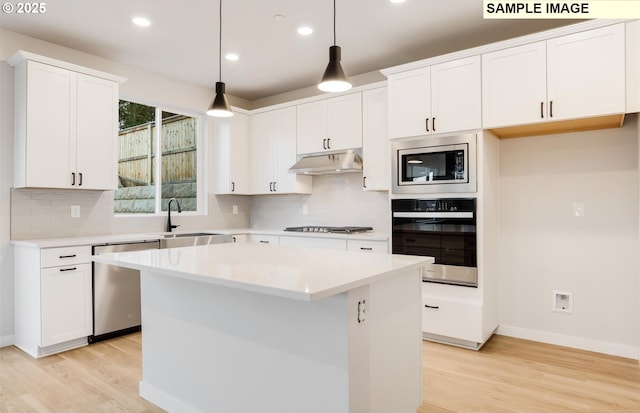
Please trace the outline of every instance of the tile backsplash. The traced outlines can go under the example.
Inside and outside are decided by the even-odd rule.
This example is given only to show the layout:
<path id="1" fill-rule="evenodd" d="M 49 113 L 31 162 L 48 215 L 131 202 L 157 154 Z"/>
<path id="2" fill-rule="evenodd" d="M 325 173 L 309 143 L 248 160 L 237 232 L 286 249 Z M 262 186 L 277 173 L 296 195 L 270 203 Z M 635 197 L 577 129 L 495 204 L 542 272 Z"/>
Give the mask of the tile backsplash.
<path id="1" fill-rule="evenodd" d="M 313 193 L 309 195 L 265 195 L 252 197 L 250 219 L 252 228 L 263 229 L 282 229 L 288 226 L 318 225 L 325 226 L 372 226 L 374 230 L 388 233 L 390 229 L 390 219 L 389 198 L 387 192 L 362 191 L 362 173 L 346 173 L 344 174 L 322 175 L 313 177 Z"/>
<path id="2" fill-rule="evenodd" d="M 54 190 L 46 189 L 13 189 L 11 193 L 11 239 L 34 239 L 114 234 L 163 232 L 167 216 L 140 216 L 114 217 L 113 191 Z M 249 226 L 249 200 L 245 197 L 208 195 L 208 215 L 172 214 L 172 221 L 180 226 L 177 230 L 200 230 L 220 228 L 243 228 Z M 71 218 L 71 205 L 78 205 L 80 209 L 80 218 Z M 238 206 L 238 214 L 232 214 L 233 204 Z"/>

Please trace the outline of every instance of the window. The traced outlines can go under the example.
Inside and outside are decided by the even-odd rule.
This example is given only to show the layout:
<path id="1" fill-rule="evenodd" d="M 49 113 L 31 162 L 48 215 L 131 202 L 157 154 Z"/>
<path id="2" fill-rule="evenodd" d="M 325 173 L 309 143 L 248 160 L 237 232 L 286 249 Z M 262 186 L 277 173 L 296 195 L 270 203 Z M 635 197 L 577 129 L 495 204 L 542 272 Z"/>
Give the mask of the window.
<path id="1" fill-rule="evenodd" d="M 118 188 L 114 195 L 114 209 L 116 214 L 158 214 L 166 210 L 169 199 L 176 197 L 183 211 L 201 211 L 202 198 L 201 193 L 202 184 L 198 146 L 200 137 L 198 117 L 166 111 L 157 107 L 121 100 L 119 104 L 118 173 Z"/>

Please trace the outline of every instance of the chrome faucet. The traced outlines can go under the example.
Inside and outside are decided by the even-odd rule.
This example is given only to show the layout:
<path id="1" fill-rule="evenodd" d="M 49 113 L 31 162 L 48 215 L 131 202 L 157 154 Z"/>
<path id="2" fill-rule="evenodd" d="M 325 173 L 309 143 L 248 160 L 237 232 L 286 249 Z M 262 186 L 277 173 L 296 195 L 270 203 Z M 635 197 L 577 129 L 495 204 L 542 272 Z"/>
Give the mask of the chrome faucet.
<path id="1" fill-rule="evenodd" d="M 177 205 L 178 213 L 182 213 L 181 208 L 179 203 L 177 199 L 175 198 L 171 198 L 168 203 L 167 207 L 168 215 L 167 219 L 166 232 L 172 232 L 172 228 L 176 228 L 180 225 L 172 225 L 171 220 L 171 205 L 173 201 L 175 201 Z"/>

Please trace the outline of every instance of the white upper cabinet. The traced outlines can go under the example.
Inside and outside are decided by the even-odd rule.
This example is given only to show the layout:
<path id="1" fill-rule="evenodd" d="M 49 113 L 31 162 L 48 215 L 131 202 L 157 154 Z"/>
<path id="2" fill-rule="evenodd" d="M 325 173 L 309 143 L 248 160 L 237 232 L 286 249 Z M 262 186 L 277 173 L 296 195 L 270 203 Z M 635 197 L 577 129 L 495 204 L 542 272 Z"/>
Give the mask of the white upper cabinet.
<path id="1" fill-rule="evenodd" d="M 360 92 L 346 95 L 297 105 L 297 153 L 302 154 L 358 148 L 362 147 L 362 97 Z"/>
<path id="2" fill-rule="evenodd" d="M 389 141 L 387 134 L 387 88 L 379 88 L 362 92 L 363 108 L 363 190 L 370 190 L 383 191 L 389 189 L 389 181 L 390 177 L 389 172 L 390 164 Z"/>
<path id="3" fill-rule="evenodd" d="M 482 55 L 483 81 L 483 124 L 485 128 L 514 124 L 527 124 L 545 121 L 546 87 L 546 42 L 543 41 L 489 53 Z"/>
<path id="4" fill-rule="evenodd" d="M 296 146 L 296 108 L 292 106 L 286 108 L 252 115 L 251 120 L 252 185 L 254 194 L 295 193 L 311 193 L 311 176 L 296 175 L 287 171 L 297 161 Z"/>
<path id="5" fill-rule="evenodd" d="M 390 75 L 388 79 L 389 91 L 389 138 L 396 138 L 481 128 L 481 85 L 480 56 L 473 56 L 431 66 Z"/>
<path id="6" fill-rule="evenodd" d="M 517 125 L 522 125 L 624 113 L 625 109 L 625 59 L 624 24 L 617 24 L 535 43 L 484 54 L 482 58 L 483 74 L 483 127 L 488 128 Z"/>
<path id="7" fill-rule="evenodd" d="M 107 74 L 103 77 L 90 75 L 61 67 L 68 64 L 48 64 L 26 58 L 20 52 L 8 61 L 15 67 L 15 100 L 14 187 L 70 188 L 104 190 L 117 189 L 117 160 L 116 147 L 118 128 L 118 83 L 115 79 L 122 79 Z M 47 61 L 58 62 L 50 59 L 43 58 Z M 37 55 L 27 54 L 31 58 Z"/>
<path id="8" fill-rule="evenodd" d="M 251 193 L 250 164 L 247 160 L 250 154 L 249 149 L 249 115 L 234 111 L 234 116 L 227 118 L 215 118 L 210 120 L 214 125 L 215 137 L 213 146 L 216 153 L 210 155 L 210 159 L 215 159 L 215 163 L 211 165 L 212 180 L 214 184 L 213 192 L 217 194 L 238 194 L 242 195 Z"/>

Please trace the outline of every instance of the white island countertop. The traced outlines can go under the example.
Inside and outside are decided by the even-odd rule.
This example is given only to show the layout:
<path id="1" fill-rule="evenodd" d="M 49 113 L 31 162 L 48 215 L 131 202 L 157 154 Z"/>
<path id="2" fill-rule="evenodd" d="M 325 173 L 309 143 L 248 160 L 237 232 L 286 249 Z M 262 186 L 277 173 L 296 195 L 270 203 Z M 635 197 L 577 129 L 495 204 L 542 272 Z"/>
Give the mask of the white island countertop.
<path id="1" fill-rule="evenodd" d="M 232 243 L 100 255 L 92 257 L 94 261 L 137 269 L 143 271 L 147 270 L 166 275 L 190 280 L 303 301 L 313 301 L 348 291 L 394 275 L 399 271 L 420 268 L 424 265 L 433 262 L 433 258 L 401 255 L 339 251 L 330 251 L 308 248 L 283 247 L 257 244 Z"/>

